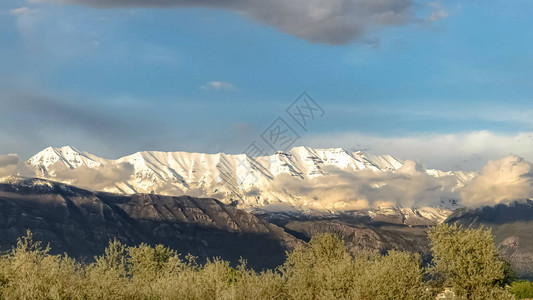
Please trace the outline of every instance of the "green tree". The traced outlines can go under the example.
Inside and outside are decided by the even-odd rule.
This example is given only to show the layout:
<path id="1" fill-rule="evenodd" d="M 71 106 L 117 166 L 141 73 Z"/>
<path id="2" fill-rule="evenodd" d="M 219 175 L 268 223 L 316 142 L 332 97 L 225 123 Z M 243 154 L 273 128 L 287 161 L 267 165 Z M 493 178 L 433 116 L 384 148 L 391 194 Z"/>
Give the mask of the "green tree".
<path id="1" fill-rule="evenodd" d="M 355 272 L 352 259 L 348 253 L 344 244 L 338 237 L 332 234 L 317 234 L 311 240 L 308 246 L 303 246 L 296 249 L 288 255 L 287 259 L 282 269 L 283 274 L 286 279 L 286 293 L 290 299 L 346 299 L 346 298 L 353 286 L 353 280 Z"/>
<path id="2" fill-rule="evenodd" d="M 358 271 L 356 283 L 357 287 L 353 292 L 352 299 L 369 299 L 380 300 L 395 299 L 414 300 L 431 299 L 432 294 L 424 282 L 424 270 L 421 266 L 421 255 L 392 250 L 386 255 L 360 255 L 356 256 L 355 267 Z"/>
<path id="3" fill-rule="evenodd" d="M 421 260 L 419 255 L 398 251 L 392 251 L 384 256 L 374 253 L 359 253 L 354 259 L 348 252 L 343 242 L 335 234 L 316 234 L 307 246 L 295 250 L 289 254 L 286 262 L 282 269 L 286 282 L 286 291 L 288 299 L 369 299 L 378 300 L 401 299 L 410 300 L 429 299 L 430 295 L 424 283 L 424 271 L 420 266 Z"/>
<path id="4" fill-rule="evenodd" d="M 237 268 L 236 279 L 235 277 L 231 292 L 227 295 L 229 299 L 238 300 L 255 299 L 260 300 L 283 299 L 287 299 L 284 290 L 285 281 L 283 276 L 278 272 L 269 270 L 258 273 L 246 267 L 246 262 L 241 260 L 240 264 Z"/>
<path id="5" fill-rule="evenodd" d="M 95 262 L 86 267 L 86 284 L 83 291 L 86 299 L 123 299 L 128 297 L 131 286 L 128 277 L 127 259 L 126 246 L 116 239 L 109 242 L 104 254 L 95 258 Z"/>
<path id="6" fill-rule="evenodd" d="M 186 266 L 179 258 L 178 254 L 174 251 L 162 245 L 151 247 L 143 243 L 136 247 L 127 247 L 127 261 L 128 275 L 131 276 L 132 287 L 135 291 L 134 294 L 146 298 L 160 298 L 162 293 L 161 287 L 168 281 L 177 281 L 180 273 Z"/>
<path id="7" fill-rule="evenodd" d="M 72 259 L 66 256 L 52 255 L 49 254 L 50 247 L 43 247 L 40 242 L 33 241 L 33 234 L 28 230 L 26 235 L 18 239 L 17 245 L 7 254 L 3 255 L 0 261 L 0 269 L 2 281 L 1 299 L 74 299 L 77 295 L 82 283 L 81 277 L 78 271 L 79 265 Z"/>
<path id="8" fill-rule="evenodd" d="M 518 299 L 529 299 L 533 298 L 533 282 L 531 282 L 527 280 L 520 280 L 512 283 L 510 289 L 511 293 L 515 295 Z"/>
<path id="9" fill-rule="evenodd" d="M 499 256 L 491 230 L 485 228 L 473 229 L 466 229 L 457 225 L 441 224 L 430 229 L 428 233 L 432 252 L 434 257 L 431 272 L 442 284 L 453 287 L 456 296 L 466 299 L 515 299 L 512 295 L 501 287 L 500 283 L 506 281 L 505 264 Z"/>

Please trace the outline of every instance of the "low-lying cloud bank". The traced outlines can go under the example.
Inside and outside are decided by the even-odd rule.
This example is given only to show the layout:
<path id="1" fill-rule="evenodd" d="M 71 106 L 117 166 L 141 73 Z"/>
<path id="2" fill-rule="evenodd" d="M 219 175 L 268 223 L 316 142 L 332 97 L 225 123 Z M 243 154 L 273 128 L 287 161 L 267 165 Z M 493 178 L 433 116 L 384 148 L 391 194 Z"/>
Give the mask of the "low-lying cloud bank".
<path id="1" fill-rule="evenodd" d="M 496 161 L 489 161 L 482 171 L 471 180 L 465 183 L 460 182 L 455 175 L 447 175 L 436 177 L 428 174 L 422 165 L 411 161 L 405 161 L 405 165 L 395 173 L 376 173 L 369 171 L 351 173 L 338 169 L 328 169 L 329 176 L 319 177 L 303 182 L 291 176 L 278 176 L 274 181 L 273 190 L 279 192 L 286 192 L 298 196 L 314 205 L 330 209 L 357 209 L 376 208 L 382 206 L 420 207 L 432 207 L 449 203 L 449 200 L 457 200 L 462 206 L 471 207 L 490 206 L 500 204 L 505 204 L 518 200 L 533 198 L 533 164 L 518 156 L 512 155 Z"/>
<path id="2" fill-rule="evenodd" d="M 437 177 L 428 175 L 423 166 L 412 161 L 405 161 L 405 165 L 395 173 L 375 173 L 371 171 L 364 171 L 353 174 L 336 168 L 327 170 L 329 175 L 305 181 L 286 175 L 276 177 L 272 189 L 276 192 L 282 192 L 297 195 L 313 206 L 336 210 L 364 209 L 388 206 L 415 207 L 433 207 L 449 203 L 449 200 L 456 200 L 461 204 L 468 207 L 490 206 L 502 203 L 506 204 L 516 200 L 533 198 L 533 164 L 518 156 L 512 155 L 496 161 L 489 161 L 482 171 L 470 181 L 464 184 L 458 181 L 456 176 L 448 175 Z"/>
<path id="3" fill-rule="evenodd" d="M 288 193 L 302 198 L 311 208 L 335 210 L 353 210 L 395 206 L 413 207 L 437 206 L 451 199 L 459 199 L 457 178 L 453 176 L 435 177 L 427 174 L 422 166 L 411 161 L 406 161 L 404 166 L 395 173 L 377 173 L 369 170 L 354 173 L 335 168 L 325 169 L 328 175 L 304 181 L 288 175 L 277 176 L 274 180 L 272 191 L 278 193 Z"/>
<path id="4" fill-rule="evenodd" d="M 57 163 L 52 167 L 55 171 L 55 178 L 73 185 L 83 188 L 95 190 L 103 190 L 108 187 L 109 187 L 110 183 L 127 181 L 133 176 L 134 168 L 130 163 L 121 163 L 117 165 L 109 166 L 98 168 L 91 168 L 83 166 L 73 169 L 67 167 L 61 163 Z"/>
<path id="5" fill-rule="evenodd" d="M 0 177 L 11 175 L 17 173 L 19 160 L 17 155 L 13 154 L 9 154 L 5 155 L 0 155 Z"/>
<path id="6" fill-rule="evenodd" d="M 490 161 L 483 169 L 480 175 L 474 178 L 466 187 L 461 190 L 461 197 L 463 205 L 468 206 L 474 206 L 493 205 L 501 203 L 508 203 L 514 200 L 533 197 L 533 173 L 532 164 L 520 157 L 512 155 L 497 161 Z"/>
<path id="7" fill-rule="evenodd" d="M 58 0 L 33 0 L 29 2 L 40 3 L 46 2 L 85 5 L 100 8 L 133 7 L 149 7 L 164 8 L 173 7 L 177 8 L 200 7 L 229 10 L 234 11 L 253 20 L 273 27 L 288 34 L 316 43 L 337 44 L 346 44 L 359 38 L 368 30 L 385 26 L 398 26 L 421 21 L 414 14 L 415 3 L 411 0 L 290 0 L 231 0 L 227 1 L 213 0 L 200 1 L 195 0 Z M 430 1 L 426 5 L 431 11 L 424 21 L 430 22 L 438 20 L 448 16 L 447 12 L 442 5 L 435 5 L 436 2 Z"/>

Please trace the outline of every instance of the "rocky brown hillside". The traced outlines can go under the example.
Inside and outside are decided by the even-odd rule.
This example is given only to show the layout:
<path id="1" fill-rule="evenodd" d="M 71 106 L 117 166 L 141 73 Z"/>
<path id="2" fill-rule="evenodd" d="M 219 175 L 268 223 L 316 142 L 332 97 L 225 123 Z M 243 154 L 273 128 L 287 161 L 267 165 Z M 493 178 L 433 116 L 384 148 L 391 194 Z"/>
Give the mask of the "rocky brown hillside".
<path id="1" fill-rule="evenodd" d="M 90 259 L 95 255 L 101 253 L 110 239 L 116 238 L 129 245 L 144 243 L 151 244 L 164 244 L 184 254 L 190 253 L 202 259 L 218 256 L 236 263 L 240 257 L 246 258 L 251 266 L 258 268 L 278 266 L 284 259 L 285 251 L 302 242 L 277 226 L 262 220 L 251 214 L 223 204 L 215 199 L 204 199 L 185 196 L 177 197 L 142 194 L 128 195 L 128 196 L 104 193 L 97 193 L 67 185 L 45 180 L 10 177 L 0 180 L 0 246 L 4 251 L 15 244 L 17 238 L 28 229 L 34 232 L 35 236 L 51 246 L 52 250 L 60 253 L 66 252 L 75 257 Z"/>
<path id="2" fill-rule="evenodd" d="M 334 233 L 344 240 L 349 250 L 353 253 L 360 251 L 376 251 L 383 253 L 393 249 L 420 253 L 426 261 L 430 258 L 428 240 L 426 232 L 427 226 L 413 227 L 396 224 L 367 224 L 358 222 L 353 224 L 352 220 L 340 219 L 325 220 L 292 221 L 284 225 L 286 229 L 295 235 L 304 239 L 307 239 L 318 233 L 330 232 Z"/>

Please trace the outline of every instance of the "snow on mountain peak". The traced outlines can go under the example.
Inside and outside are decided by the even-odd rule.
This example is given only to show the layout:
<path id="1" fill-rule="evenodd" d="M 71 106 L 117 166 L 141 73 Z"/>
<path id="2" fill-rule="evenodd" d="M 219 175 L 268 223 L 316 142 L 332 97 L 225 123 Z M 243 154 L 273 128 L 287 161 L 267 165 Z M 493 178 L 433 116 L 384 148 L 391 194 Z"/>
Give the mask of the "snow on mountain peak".
<path id="1" fill-rule="evenodd" d="M 37 174 L 46 177 L 47 173 L 51 167 L 57 164 L 64 166 L 70 169 L 74 169 L 82 166 L 86 166 L 90 168 L 102 167 L 102 163 L 97 161 L 99 159 L 89 154 L 80 151 L 70 146 L 64 146 L 60 148 L 49 147 L 43 150 L 32 157 L 26 162 L 30 166 L 36 168 Z"/>
<path id="2" fill-rule="evenodd" d="M 214 154 L 178 152 L 145 151 L 136 153 L 114 160 L 106 159 L 78 150 L 73 147 L 66 146 L 59 148 L 48 147 L 28 160 L 27 165 L 34 169 L 38 176 L 90 188 L 97 186 L 104 191 L 123 193 L 155 193 L 171 195 L 187 194 L 192 196 L 215 197 L 227 203 L 235 203 L 243 208 L 275 210 L 282 206 L 302 211 L 318 209 L 330 210 L 345 207 L 353 207 L 350 201 L 360 204 L 370 203 L 364 196 L 353 195 L 360 189 L 356 185 L 350 184 L 350 180 L 358 180 L 364 190 L 369 188 L 377 190 L 371 194 L 379 196 L 380 189 L 388 184 L 381 178 L 387 174 L 421 172 L 436 178 L 442 177 L 451 178 L 451 183 L 463 184 L 471 178 L 467 173 L 457 174 L 433 170 L 421 171 L 417 166 L 404 163 L 389 155 L 372 155 L 360 151 L 352 152 L 342 148 L 315 149 L 308 147 L 295 147 L 287 151 L 279 151 L 270 156 L 250 157 L 244 154 L 235 155 L 222 153 Z M 319 196 L 311 196 L 316 188 L 318 194 L 322 189 L 340 184 L 337 191 L 326 191 Z M 75 173 L 79 168 L 83 168 L 84 173 Z M 323 201 L 342 201 L 337 204 Z M 65 168 L 69 175 L 64 178 Z M 389 199 L 378 199 L 380 203 Z M 95 173 L 87 174 L 88 169 Z M 329 198 L 342 200 L 323 200 Z M 341 191 L 339 195 L 334 194 Z"/>

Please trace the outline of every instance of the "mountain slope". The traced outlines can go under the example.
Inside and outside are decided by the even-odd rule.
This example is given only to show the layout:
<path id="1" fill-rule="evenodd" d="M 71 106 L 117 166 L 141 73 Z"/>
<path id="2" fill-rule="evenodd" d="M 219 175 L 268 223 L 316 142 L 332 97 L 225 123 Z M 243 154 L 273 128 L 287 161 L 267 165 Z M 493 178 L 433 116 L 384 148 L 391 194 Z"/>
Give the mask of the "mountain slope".
<path id="1" fill-rule="evenodd" d="M 501 204 L 489 207 L 489 206 L 472 209 L 463 208 L 455 211 L 447 218 L 446 222 L 451 223 L 457 223 L 469 227 L 474 227 L 485 226 L 491 228 L 495 237 L 495 241 L 499 246 L 500 251 L 511 263 L 514 269 L 520 276 L 533 278 L 533 242 L 532 238 L 533 226 L 533 200 L 521 200 L 506 204 Z"/>
<path id="2" fill-rule="evenodd" d="M 52 250 L 58 253 L 66 252 L 75 257 L 88 258 L 101 253 L 110 240 L 116 238 L 129 245 L 134 245 L 144 242 L 152 245 L 160 243 L 168 246 L 184 254 L 190 253 L 203 259 L 216 256 L 222 257 L 235 263 L 241 257 L 246 257 L 251 266 L 258 268 L 277 266 L 282 262 L 286 251 L 301 243 L 298 239 L 287 233 L 281 228 L 262 220 L 251 214 L 223 204 L 213 199 L 203 199 L 185 196 L 177 197 L 142 194 L 138 194 L 129 196 L 105 193 L 95 193 L 67 185 L 46 180 L 15 177 L 0 178 L 0 249 L 6 250 L 16 243 L 17 237 L 23 235 L 26 229 L 32 230 L 38 238 L 51 245 Z"/>
<path id="3" fill-rule="evenodd" d="M 444 172 L 437 170 L 420 170 L 409 166 L 389 155 L 376 156 L 359 152 L 350 152 L 341 148 L 323 149 L 315 149 L 307 147 L 296 147 L 287 152 L 279 151 L 270 156 L 250 157 L 244 154 L 238 155 L 148 151 L 140 152 L 114 160 L 108 160 L 67 146 L 60 148 L 48 148 L 35 155 L 26 162 L 38 177 L 47 178 L 91 189 L 123 194 L 144 193 L 151 193 L 176 196 L 185 194 L 194 196 L 216 198 L 227 204 L 234 203 L 240 208 L 249 210 L 286 211 L 309 213 L 331 213 L 353 209 L 353 203 L 337 202 L 347 197 L 330 200 L 327 193 L 321 197 L 301 194 L 317 186 L 326 186 L 321 179 L 337 182 L 336 177 L 354 176 L 363 179 L 368 188 L 379 189 L 385 185 L 379 177 L 381 173 L 385 179 L 391 174 L 399 176 L 418 176 L 418 173 L 445 180 L 451 193 L 473 177 L 474 173 Z M 442 212 L 432 212 L 428 214 L 437 217 L 429 221 L 441 221 L 455 206 L 452 198 L 435 199 L 436 205 L 448 210 L 444 217 Z M 406 207 L 400 205 L 400 209 L 414 209 L 413 216 L 420 215 L 418 209 L 423 207 L 414 203 Z M 373 208 L 368 205 L 357 209 L 368 209 Z M 434 191 L 444 187 L 433 186 Z"/>
<path id="4" fill-rule="evenodd" d="M 420 253 L 426 262 L 430 260 L 429 242 L 427 236 L 427 226 L 415 226 L 411 227 L 402 225 L 369 223 L 359 222 L 354 222 L 354 219 L 340 217 L 335 219 L 323 220 L 291 221 L 283 226 L 297 236 L 306 239 L 310 239 L 314 234 L 327 232 L 335 234 L 344 240 L 348 249 L 353 253 L 363 250 L 376 251 L 381 253 L 385 253 L 392 249 L 404 251 L 415 252 Z"/>
<path id="5" fill-rule="evenodd" d="M 175 197 L 150 194 L 121 195 L 102 192 L 93 192 L 64 184 L 47 180 L 17 177 L 0 177 L 0 250 L 4 251 L 16 244 L 16 240 L 28 229 L 35 233 L 36 238 L 50 244 L 53 253 L 67 252 L 70 256 L 90 260 L 94 256 L 102 253 L 110 240 L 115 238 L 129 245 L 136 245 L 142 243 L 166 245 L 183 254 L 190 253 L 199 257 L 200 261 L 217 256 L 235 263 L 242 257 L 254 268 L 276 267 L 284 261 L 285 252 L 308 241 L 315 233 L 332 232 L 343 238 L 351 251 L 366 250 L 385 252 L 394 249 L 418 252 L 427 258 L 428 248 L 425 225 L 417 226 L 406 225 L 399 210 L 374 218 L 363 212 L 346 212 L 336 216 L 318 217 L 294 216 L 286 215 L 284 219 L 268 220 L 280 216 L 270 215 L 257 216 L 224 204 L 213 199 L 184 196 Z"/>

